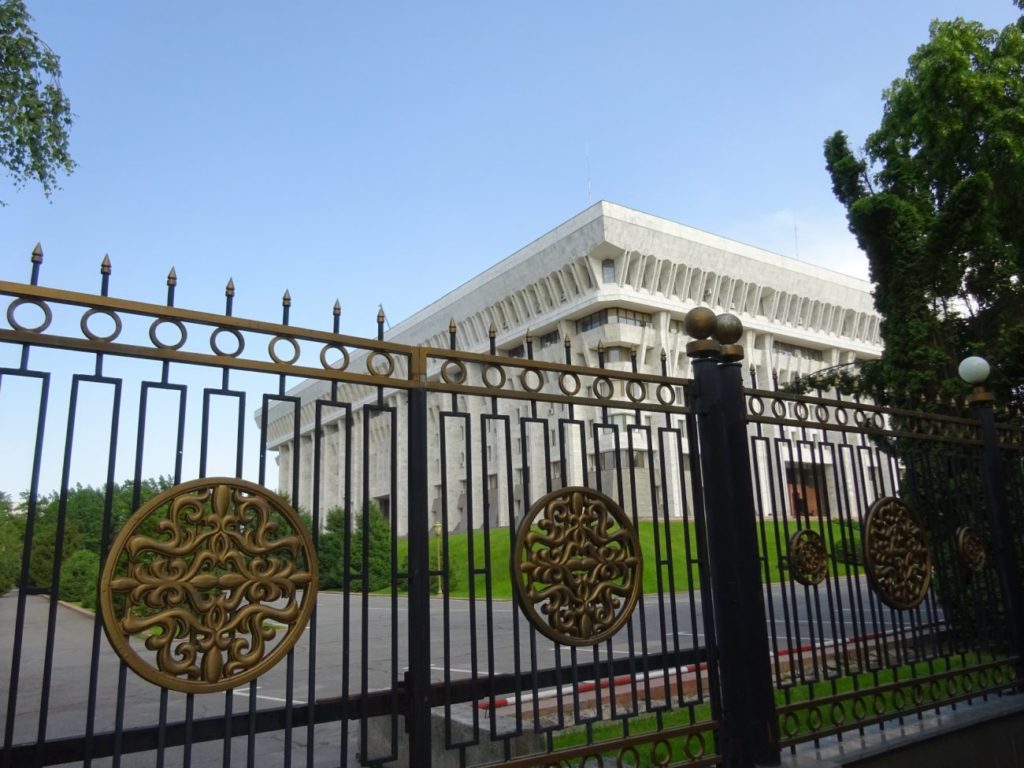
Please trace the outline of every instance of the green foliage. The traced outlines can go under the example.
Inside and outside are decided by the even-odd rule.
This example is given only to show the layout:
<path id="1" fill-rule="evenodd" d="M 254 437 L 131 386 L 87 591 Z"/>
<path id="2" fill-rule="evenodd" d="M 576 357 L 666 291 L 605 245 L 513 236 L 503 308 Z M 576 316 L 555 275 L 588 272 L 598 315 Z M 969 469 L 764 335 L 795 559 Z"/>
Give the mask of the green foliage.
<path id="1" fill-rule="evenodd" d="M 66 567 L 66 561 L 78 551 L 83 550 L 100 555 L 105 512 L 109 498 L 111 539 L 122 526 L 134 510 L 173 484 L 169 477 L 143 480 L 137 489 L 132 481 L 116 484 L 107 489 L 79 485 L 68 490 L 64 504 L 64 534 L 62 538 L 62 569 Z M 57 528 L 61 509 L 61 499 L 58 492 L 38 497 L 35 514 L 35 524 L 29 568 L 29 584 L 34 587 L 46 589 L 51 587 Z M 156 521 L 150 521 L 150 526 L 155 527 Z"/>
<path id="2" fill-rule="evenodd" d="M 60 575 L 59 596 L 61 600 L 73 602 L 81 602 L 86 608 L 95 608 L 96 602 L 96 588 L 99 576 L 100 566 L 99 556 L 94 552 L 81 549 L 73 553 L 63 564 Z"/>
<path id="3" fill-rule="evenodd" d="M 355 562 L 361 564 L 364 550 L 366 554 L 366 562 L 365 575 L 367 587 L 370 591 L 377 591 L 389 588 L 392 584 L 391 569 L 392 558 L 390 525 L 381 513 L 376 503 L 371 502 L 370 509 L 362 516 L 358 530 Z"/>
<path id="4" fill-rule="evenodd" d="M 376 502 L 371 501 L 368 511 L 349 530 L 348 581 L 346 585 L 345 550 L 347 519 L 346 511 L 338 507 L 328 510 L 324 530 L 319 536 L 318 547 L 318 558 L 320 562 L 320 584 L 323 589 L 344 589 L 378 591 L 390 588 L 392 584 L 391 568 L 392 554 L 390 525 L 382 514 Z M 364 551 L 366 556 L 365 578 L 363 565 Z"/>
<path id="5" fill-rule="evenodd" d="M 861 533 L 861 526 L 859 522 L 835 523 L 834 527 L 838 529 L 833 531 L 834 551 L 834 557 L 837 562 L 850 566 L 861 566 L 863 562 L 863 555 Z"/>
<path id="6" fill-rule="evenodd" d="M 31 18 L 22 0 L 0 0 L 0 161 L 18 188 L 30 181 L 38 181 L 47 197 L 55 190 L 58 170 L 70 174 L 75 166 L 68 149 L 68 133 L 73 119 L 69 101 L 61 89 L 59 57 L 44 43 L 29 25 Z"/>
<path id="7" fill-rule="evenodd" d="M 54 559 L 56 552 L 57 530 L 58 526 L 56 516 L 37 519 L 33 537 L 29 566 L 29 584 L 34 587 L 48 589 L 53 585 L 53 577 Z M 62 537 L 61 560 L 62 564 L 80 547 L 81 538 L 77 526 L 74 522 L 66 522 Z"/>
<path id="8" fill-rule="evenodd" d="M 345 589 L 344 549 L 346 518 L 345 511 L 339 507 L 335 507 L 328 510 L 326 519 L 325 530 L 319 535 L 318 548 L 318 556 L 320 567 L 320 588 L 325 589 Z"/>
<path id="9" fill-rule="evenodd" d="M 971 21 L 932 22 L 929 40 L 910 57 L 907 72 L 885 91 L 882 125 L 867 138 L 862 157 L 854 154 L 844 133 L 838 132 L 825 141 L 825 156 L 837 199 L 846 207 L 850 229 L 869 258 L 875 305 L 883 319 L 880 331 L 886 347 L 880 362 L 862 368 L 859 384 L 883 402 L 894 393 L 943 400 L 967 391 L 956 372 L 959 361 L 967 354 L 983 354 L 994 366 L 990 384 L 1002 401 L 1024 404 L 1024 286 L 1020 283 L 1024 259 L 1024 109 L 1024 31 L 1015 23 L 998 32 Z"/>
<path id="10" fill-rule="evenodd" d="M 0 491 L 0 595 L 4 594 L 15 585 L 20 574 L 23 550 L 24 520 L 22 516 L 13 514 L 12 507 L 8 497 Z"/>

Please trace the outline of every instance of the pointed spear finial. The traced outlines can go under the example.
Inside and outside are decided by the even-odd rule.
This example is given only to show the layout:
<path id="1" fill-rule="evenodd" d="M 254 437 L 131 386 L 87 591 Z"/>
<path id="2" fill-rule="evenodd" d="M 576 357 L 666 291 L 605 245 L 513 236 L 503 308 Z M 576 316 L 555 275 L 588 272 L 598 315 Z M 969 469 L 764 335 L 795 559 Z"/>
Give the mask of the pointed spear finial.
<path id="1" fill-rule="evenodd" d="M 31 270 L 30 281 L 32 285 L 38 285 L 39 275 L 43 258 L 43 252 L 40 243 L 37 243 L 31 254 Z"/>
<path id="2" fill-rule="evenodd" d="M 528 344 L 532 343 L 533 339 L 533 337 L 532 333 L 530 329 L 527 329 L 525 337 L 525 342 Z"/>
<path id="3" fill-rule="evenodd" d="M 111 263 L 108 255 L 105 255 L 101 263 L 100 274 L 101 272 L 101 283 L 100 294 L 103 296 L 108 296 L 111 271 Z"/>
<path id="4" fill-rule="evenodd" d="M 667 359 L 667 352 L 663 349 L 662 348 L 661 354 L 661 358 L 663 361 Z"/>
<path id="5" fill-rule="evenodd" d="M 450 333 L 456 333 L 457 329 L 457 325 L 453 317 L 452 319 L 451 317 L 448 329 Z"/>
<path id="6" fill-rule="evenodd" d="M 286 289 L 282 297 L 282 307 L 290 307 L 292 302 L 289 290 Z"/>
<path id="7" fill-rule="evenodd" d="M 571 346 L 571 336 L 568 334 L 566 334 L 563 341 L 565 347 L 567 348 Z"/>
<path id="8" fill-rule="evenodd" d="M 172 266 L 167 276 L 167 286 L 176 286 L 177 282 L 177 277 L 175 268 Z"/>
<path id="9" fill-rule="evenodd" d="M 489 325 L 488 334 L 491 339 L 496 338 L 496 327 L 493 321 Z"/>
<path id="10" fill-rule="evenodd" d="M 233 302 L 235 295 L 235 288 L 233 278 L 230 277 L 225 287 L 225 313 L 227 316 L 231 316 L 233 312 Z"/>
<path id="11" fill-rule="evenodd" d="M 599 340 L 597 348 L 598 353 L 603 353 L 605 348 L 602 340 Z"/>
<path id="12" fill-rule="evenodd" d="M 334 317 L 339 317 L 341 313 L 341 309 L 340 300 L 336 299 L 333 308 L 332 312 Z"/>
<path id="13" fill-rule="evenodd" d="M 383 323 L 385 319 L 385 314 L 381 304 L 379 307 L 377 317 L 377 323 Z"/>

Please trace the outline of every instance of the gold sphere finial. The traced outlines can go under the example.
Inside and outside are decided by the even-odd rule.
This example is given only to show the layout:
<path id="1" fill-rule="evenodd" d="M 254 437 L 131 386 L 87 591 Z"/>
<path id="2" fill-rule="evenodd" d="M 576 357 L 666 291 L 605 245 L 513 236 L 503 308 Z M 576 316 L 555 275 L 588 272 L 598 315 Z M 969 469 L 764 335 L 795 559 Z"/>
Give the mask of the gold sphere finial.
<path id="1" fill-rule="evenodd" d="M 684 328 L 687 334 L 693 338 L 699 340 L 706 339 L 714 333 L 717 320 L 715 313 L 710 309 L 706 307 L 695 307 L 688 312 L 684 319 Z"/>
<path id="2" fill-rule="evenodd" d="M 713 331 L 715 339 L 721 344 L 725 345 L 737 343 L 741 337 L 744 329 L 742 323 L 738 317 L 730 313 L 724 313 L 717 316 L 714 331 Z"/>

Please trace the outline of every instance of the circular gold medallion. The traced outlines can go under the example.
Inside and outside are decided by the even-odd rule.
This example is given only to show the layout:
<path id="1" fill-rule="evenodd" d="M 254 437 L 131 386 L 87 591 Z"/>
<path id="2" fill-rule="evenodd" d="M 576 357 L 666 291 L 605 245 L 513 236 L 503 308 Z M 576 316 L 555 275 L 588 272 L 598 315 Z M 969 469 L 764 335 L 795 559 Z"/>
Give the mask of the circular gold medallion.
<path id="1" fill-rule="evenodd" d="M 910 609 L 921 603 L 930 585 L 932 566 L 925 530 L 916 515 L 902 500 L 894 497 L 886 497 L 876 501 L 869 510 L 863 522 L 862 544 L 865 566 L 871 585 L 885 604 L 896 609 Z"/>
<path id="2" fill-rule="evenodd" d="M 987 554 L 985 544 L 978 532 L 971 527 L 964 525 L 957 530 L 956 539 L 958 553 L 962 563 L 970 570 L 975 573 L 980 573 L 984 568 L 987 562 Z"/>
<path id="3" fill-rule="evenodd" d="M 312 538 L 294 510 L 279 497 L 257 484 L 232 478 L 209 478 L 180 484 L 151 499 L 131 516 L 111 546 L 101 577 L 100 605 L 105 632 L 118 654 L 138 674 L 156 685 L 188 693 L 214 692 L 233 688 L 266 672 L 287 654 L 304 630 L 316 602 L 318 576 Z"/>
<path id="4" fill-rule="evenodd" d="M 557 642 L 578 646 L 594 645 L 614 635 L 630 618 L 642 589 L 642 553 L 635 529 L 620 507 L 609 497 L 586 487 L 569 487 L 547 494 L 533 505 L 519 526 L 511 564 L 511 574 L 524 614 L 539 631 Z"/>
<path id="5" fill-rule="evenodd" d="M 827 552 L 822 536 L 812 529 L 805 528 L 795 532 L 790 536 L 788 549 L 791 574 L 796 581 L 807 586 L 811 586 L 821 583 L 827 575 Z"/>

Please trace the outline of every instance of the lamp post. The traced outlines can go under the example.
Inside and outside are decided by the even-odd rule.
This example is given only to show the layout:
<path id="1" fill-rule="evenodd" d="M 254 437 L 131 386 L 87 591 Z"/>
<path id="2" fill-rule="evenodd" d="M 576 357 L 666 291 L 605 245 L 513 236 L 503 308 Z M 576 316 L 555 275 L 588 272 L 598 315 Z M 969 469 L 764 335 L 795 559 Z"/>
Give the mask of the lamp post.
<path id="1" fill-rule="evenodd" d="M 440 572 L 441 566 L 441 540 L 442 526 L 439 520 L 436 519 L 432 527 L 432 532 L 435 538 L 436 543 L 435 547 L 436 555 L 436 560 L 438 572 L 437 577 L 437 593 L 442 594 L 442 576 Z"/>
<path id="2" fill-rule="evenodd" d="M 992 369 L 985 358 L 970 356 L 961 361 L 958 370 L 960 377 L 974 388 L 967 399 L 979 423 L 983 446 L 982 467 L 993 558 L 998 573 L 1001 592 L 1006 612 L 1010 652 L 1018 656 L 1017 675 L 1024 674 L 1024 663 L 1019 658 L 1024 654 L 1024 593 L 1021 589 L 1020 573 L 1013 549 L 1014 530 L 1011 524 L 1003 458 L 996 428 L 993 406 L 994 398 L 984 385 Z"/>

